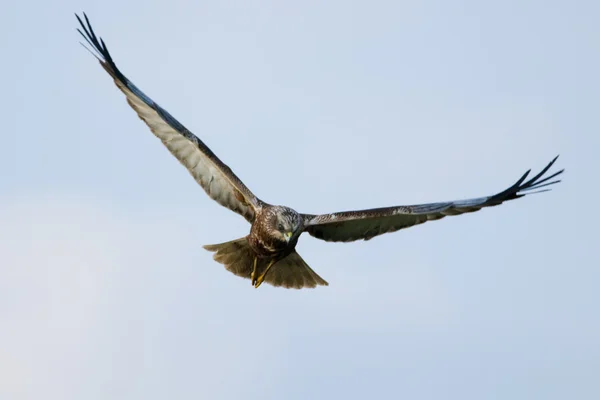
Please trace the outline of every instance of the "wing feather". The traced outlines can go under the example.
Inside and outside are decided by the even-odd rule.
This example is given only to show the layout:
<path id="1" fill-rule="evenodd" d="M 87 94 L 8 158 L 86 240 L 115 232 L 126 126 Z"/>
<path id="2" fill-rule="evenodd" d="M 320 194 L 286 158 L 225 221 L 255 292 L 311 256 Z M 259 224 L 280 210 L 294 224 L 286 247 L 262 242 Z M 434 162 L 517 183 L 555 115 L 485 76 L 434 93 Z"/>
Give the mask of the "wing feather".
<path id="1" fill-rule="evenodd" d="M 531 171 L 526 172 L 517 182 L 507 189 L 497 194 L 490 196 L 464 200 L 416 205 L 390 207 L 356 211 L 350 211 L 319 215 L 303 215 L 305 223 L 305 230 L 314 237 L 328 241 L 338 241 L 345 242 L 359 240 L 368 240 L 379 235 L 450 216 L 474 212 L 486 207 L 496 206 L 504 202 L 522 197 L 528 194 L 539 193 L 531 191 L 558 183 L 561 180 L 548 181 L 563 173 L 564 169 L 556 172 L 545 178 L 541 179 L 557 160 L 557 155 L 542 171 L 529 180 L 525 181 Z"/>
<path id="2" fill-rule="evenodd" d="M 92 28 L 88 18 L 84 12 L 85 24 L 77 14 L 76 16 L 83 30 L 77 29 L 86 41 L 96 53 L 95 55 L 104 69 L 111 75 L 119 89 L 124 93 L 129 104 L 155 135 L 180 162 L 213 200 L 246 218 L 249 222 L 253 221 L 257 210 L 262 206 L 262 202 L 247 188 L 228 166 L 223 163 L 201 140 L 186 128 L 170 114 L 141 91 L 127 78 L 123 75 L 114 62 L 103 40 L 98 38 Z"/>

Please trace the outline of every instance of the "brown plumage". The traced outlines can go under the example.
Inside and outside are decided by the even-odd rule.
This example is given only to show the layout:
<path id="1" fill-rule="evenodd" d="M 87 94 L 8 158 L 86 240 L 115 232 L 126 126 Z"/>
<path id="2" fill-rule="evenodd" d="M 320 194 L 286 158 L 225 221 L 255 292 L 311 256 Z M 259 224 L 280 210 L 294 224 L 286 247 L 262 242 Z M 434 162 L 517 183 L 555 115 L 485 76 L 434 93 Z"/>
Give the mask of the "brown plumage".
<path id="1" fill-rule="evenodd" d="M 511 187 L 495 195 L 465 200 L 407 206 L 400 206 L 317 215 L 299 213 L 287 207 L 270 205 L 256 197 L 231 170 L 203 142 L 139 89 L 121 73 L 114 62 L 104 42 L 95 35 L 86 14 L 84 22 L 77 16 L 83 30 L 78 30 L 92 49 L 102 66 L 113 79 L 139 117 L 188 171 L 209 196 L 220 204 L 241 215 L 252 225 L 248 236 L 225 243 L 204 246 L 208 250 L 214 252 L 214 259 L 235 275 L 250 279 L 256 288 L 264 281 L 274 286 L 290 288 L 310 288 L 328 284 L 309 267 L 295 250 L 299 236 L 305 231 L 320 240 L 345 242 L 359 240 L 368 240 L 376 236 L 448 216 L 472 212 L 521 197 L 533 191 L 560 182 L 552 179 L 561 174 L 563 170 L 544 177 L 557 158 L 553 159 L 540 173 L 527 181 L 528 171 Z"/>

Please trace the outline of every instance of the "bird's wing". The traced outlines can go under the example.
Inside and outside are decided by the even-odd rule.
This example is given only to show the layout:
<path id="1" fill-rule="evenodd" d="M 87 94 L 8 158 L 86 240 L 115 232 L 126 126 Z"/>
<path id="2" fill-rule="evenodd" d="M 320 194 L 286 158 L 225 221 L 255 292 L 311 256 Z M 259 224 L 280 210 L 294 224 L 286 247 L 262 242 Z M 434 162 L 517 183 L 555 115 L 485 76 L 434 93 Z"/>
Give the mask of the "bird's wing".
<path id="1" fill-rule="evenodd" d="M 455 215 L 477 211 L 485 207 L 496 206 L 506 201 L 515 199 L 531 193 L 535 190 L 560 182 L 560 180 L 550 181 L 565 170 L 561 170 L 546 177 L 543 177 L 559 156 L 557 156 L 538 174 L 529 180 L 525 181 L 530 172 L 529 169 L 514 185 L 496 195 L 464 200 L 416 205 L 400 206 L 318 215 L 303 215 L 305 223 L 305 229 L 311 236 L 327 241 L 338 242 L 346 242 L 358 240 L 368 240 L 376 236 L 406 228 L 429 221 Z"/>
<path id="2" fill-rule="evenodd" d="M 77 29 L 87 42 L 97 54 L 95 54 L 103 68 L 111 75 L 118 88 L 124 93 L 129 104 L 167 148 L 183 165 L 211 198 L 220 204 L 240 214 L 250 222 L 254 220 L 255 213 L 260 208 L 262 203 L 243 183 L 201 140 L 187 129 L 164 109 L 147 96 L 122 74 L 114 62 L 103 40 L 95 34 L 85 13 L 85 25 L 80 17 L 76 15 L 83 30 Z"/>

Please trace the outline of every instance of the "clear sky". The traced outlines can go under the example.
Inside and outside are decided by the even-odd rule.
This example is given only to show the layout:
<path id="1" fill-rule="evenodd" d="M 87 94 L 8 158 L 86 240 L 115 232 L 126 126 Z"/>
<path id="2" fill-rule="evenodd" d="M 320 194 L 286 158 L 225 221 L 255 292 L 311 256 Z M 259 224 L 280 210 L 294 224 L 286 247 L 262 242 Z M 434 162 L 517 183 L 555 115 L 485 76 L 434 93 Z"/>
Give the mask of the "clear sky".
<path id="1" fill-rule="evenodd" d="M 600 399 L 600 273 L 597 201 L 599 197 L 600 3 L 596 1 L 301 1 L 8 1 L 0 17 L 2 139 L 0 158 L 0 399 L 333 399 Z M 224 270 L 201 246 L 245 236 L 250 228 L 242 218 L 211 201 L 138 118 L 94 58 L 80 46 L 73 12 L 86 11 L 126 75 L 208 144 L 261 199 L 311 213 L 446 200 L 491 194 L 511 184 L 528 168 L 540 169 L 559 152 L 558 166 L 568 170 L 555 190 L 476 213 L 429 223 L 365 242 L 332 245 L 303 235 L 298 252 L 331 286 L 294 292 L 262 285 L 259 290 Z"/>

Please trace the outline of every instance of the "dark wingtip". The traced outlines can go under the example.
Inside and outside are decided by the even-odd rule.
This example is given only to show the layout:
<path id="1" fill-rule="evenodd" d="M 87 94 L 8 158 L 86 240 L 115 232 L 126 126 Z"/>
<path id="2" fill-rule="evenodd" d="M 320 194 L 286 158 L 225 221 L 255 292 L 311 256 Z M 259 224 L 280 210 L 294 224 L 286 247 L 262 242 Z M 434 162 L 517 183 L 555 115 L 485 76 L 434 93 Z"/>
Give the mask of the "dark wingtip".
<path id="1" fill-rule="evenodd" d="M 507 189 L 490 198 L 495 201 L 503 202 L 509 200 L 519 198 L 529 194 L 540 193 L 545 191 L 549 191 L 549 189 L 541 190 L 536 190 L 559 183 L 562 180 L 556 180 L 549 182 L 548 181 L 564 172 L 564 168 L 540 180 L 554 164 L 560 155 L 556 155 L 540 172 L 525 182 L 526 177 L 531 173 L 531 169 L 526 172 L 517 182 Z"/>
<path id="2" fill-rule="evenodd" d="M 507 191 L 510 191 L 518 189 L 521 185 L 524 180 L 528 177 L 531 172 L 531 169 L 529 169 L 522 175 L 520 179 L 511 186 Z"/>
<path id="3" fill-rule="evenodd" d="M 75 14 L 81 29 L 77 29 L 78 31 L 90 46 L 93 51 L 97 54 L 96 58 L 98 58 L 104 67 L 110 74 L 119 79 L 125 83 L 127 80 L 117 67 L 112 58 L 103 39 L 97 36 L 86 13 L 82 12 L 83 20 L 76 12 Z"/>
<path id="4" fill-rule="evenodd" d="M 541 179 L 549 170 L 555 163 L 559 156 L 560 155 L 556 155 L 540 172 L 528 181 L 523 184 L 519 186 L 517 192 L 523 192 L 538 189 L 552 185 L 561 182 L 561 180 L 557 180 L 549 182 L 548 181 L 555 177 L 561 175 L 565 170 L 564 168 L 545 177 Z M 542 191 L 537 191 L 536 193 L 544 192 Z M 534 194 L 531 192 L 527 194 Z"/>

